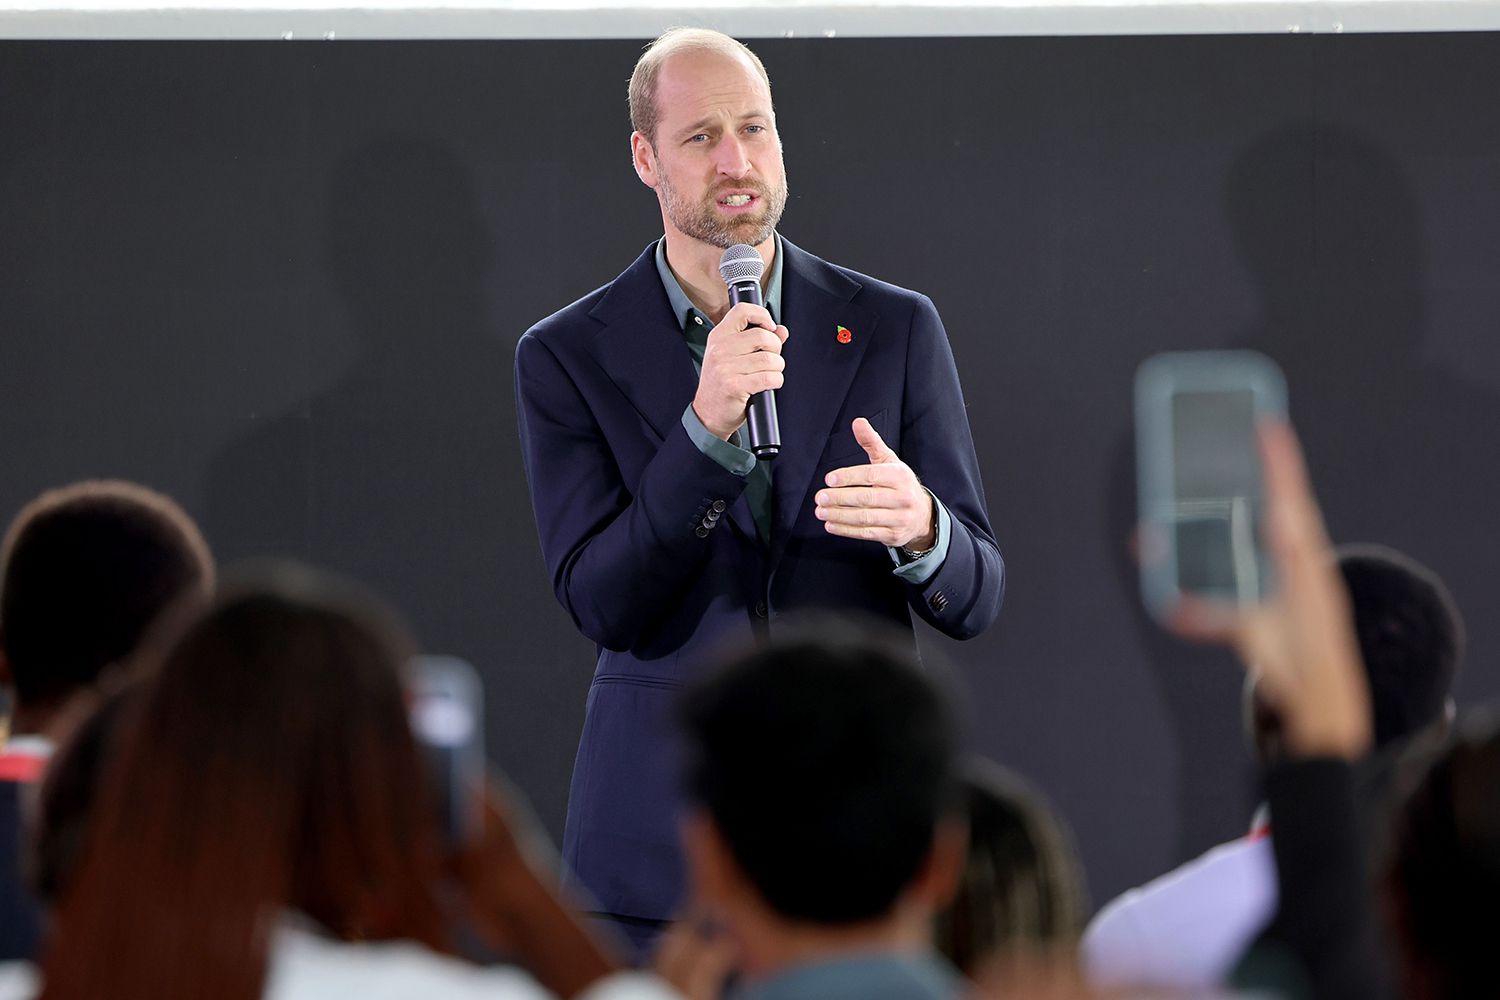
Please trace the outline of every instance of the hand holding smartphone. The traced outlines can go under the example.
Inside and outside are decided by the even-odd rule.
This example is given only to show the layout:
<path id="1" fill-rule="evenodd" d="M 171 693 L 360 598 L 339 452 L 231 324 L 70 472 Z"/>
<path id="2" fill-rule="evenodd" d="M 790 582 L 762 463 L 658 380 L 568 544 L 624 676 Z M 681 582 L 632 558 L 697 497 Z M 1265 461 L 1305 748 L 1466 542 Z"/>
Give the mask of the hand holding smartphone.
<path id="1" fill-rule="evenodd" d="M 1264 540 L 1265 490 L 1256 428 L 1265 422 L 1286 420 L 1286 382 L 1275 362 L 1251 350 L 1162 353 L 1146 360 L 1137 371 L 1135 389 L 1140 570 L 1143 599 L 1153 615 L 1165 624 L 1184 600 L 1228 613 L 1264 602 L 1275 590 L 1275 573 Z"/>

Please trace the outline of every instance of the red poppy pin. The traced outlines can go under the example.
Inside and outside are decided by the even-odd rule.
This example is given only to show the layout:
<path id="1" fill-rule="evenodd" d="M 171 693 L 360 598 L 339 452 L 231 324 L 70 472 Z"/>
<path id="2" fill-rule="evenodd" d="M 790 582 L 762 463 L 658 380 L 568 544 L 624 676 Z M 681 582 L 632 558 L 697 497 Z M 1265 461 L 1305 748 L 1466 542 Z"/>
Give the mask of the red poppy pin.
<path id="1" fill-rule="evenodd" d="M 849 329 L 841 325 L 836 327 L 836 338 L 840 344 L 847 344 L 852 341 L 853 335 Z"/>

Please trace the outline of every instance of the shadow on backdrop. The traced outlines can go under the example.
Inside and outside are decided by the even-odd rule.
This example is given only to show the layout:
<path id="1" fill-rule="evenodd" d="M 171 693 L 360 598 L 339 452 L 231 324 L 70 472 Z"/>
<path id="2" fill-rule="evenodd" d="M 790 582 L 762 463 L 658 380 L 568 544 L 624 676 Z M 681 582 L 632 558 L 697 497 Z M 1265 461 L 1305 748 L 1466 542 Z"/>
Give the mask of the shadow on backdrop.
<path id="1" fill-rule="evenodd" d="M 1287 374 L 1292 412 L 1334 541 L 1371 540 L 1407 550 L 1445 578 L 1473 624 L 1469 663 L 1488 664 L 1496 649 L 1496 631 L 1474 612 L 1500 573 L 1500 549 L 1487 541 L 1500 470 L 1487 458 L 1500 427 L 1500 400 L 1485 389 L 1423 360 L 1428 281 L 1420 206 L 1397 161 L 1369 140 L 1327 123 L 1298 122 L 1265 134 L 1238 155 L 1226 181 L 1227 210 L 1241 259 L 1255 285 L 1260 311 L 1228 345 L 1259 350 L 1275 359 Z M 1173 726 L 1178 761 L 1176 854 L 1183 859 L 1247 830 L 1255 787 L 1240 722 L 1240 672 L 1224 652 L 1192 646 L 1169 637 L 1147 616 L 1139 600 L 1135 568 L 1124 547 L 1135 518 L 1134 441 L 1119 442 L 1109 475 L 1109 517 L 1105 538 L 1136 617 L 1136 640 Z"/>
<path id="2" fill-rule="evenodd" d="M 525 610 L 506 598 L 507 552 L 528 541 L 533 525 L 513 469 L 519 465 L 510 415 L 510 349 L 485 331 L 484 281 L 495 252 L 468 171 L 448 150 L 424 140 L 389 137 L 360 147 L 342 157 L 329 180 L 326 214 L 325 270 L 346 307 L 360 352 L 338 382 L 280 414 L 255 423 L 212 462 L 207 504 L 209 530 L 223 558 L 285 553 L 354 577 L 387 598 L 408 618 L 424 648 L 468 657 L 486 678 L 491 753 L 512 764 L 530 741 L 509 693 L 516 654 L 509 641 L 526 625 Z M 566 765 L 572 739 L 559 753 Z"/>

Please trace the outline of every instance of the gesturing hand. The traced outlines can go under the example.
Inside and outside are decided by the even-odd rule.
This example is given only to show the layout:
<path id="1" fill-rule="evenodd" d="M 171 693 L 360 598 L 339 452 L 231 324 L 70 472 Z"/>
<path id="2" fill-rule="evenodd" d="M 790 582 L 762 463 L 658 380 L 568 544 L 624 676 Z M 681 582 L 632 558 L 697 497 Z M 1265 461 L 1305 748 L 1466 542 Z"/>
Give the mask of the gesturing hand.
<path id="1" fill-rule="evenodd" d="M 825 477 L 826 488 L 816 494 L 816 516 L 823 521 L 828 532 L 839 536 L 876 541 L 891 547 L 906 547 L 919 550 L 930 548 L 935 542 L 933 498 L 921 485 L 915 473 L 884 442 L 867 419 L 859 417 L 852 424 L 854 436 L 869 456 L 869 464 L 832 470 Z"/>
<path id="2" fill-rule="evenodd" d="M 785 327 L 776 325 L 765 308 L 742 302 L 731 308 L 709 334 L 700 373 L 699 385 L 692 404 L 695 414 L 709 432 L 727 441 L 744 421 L 748 399 L 752 394 L 782 387 L 785 362 L 780 353 L 789 333 Z"/>

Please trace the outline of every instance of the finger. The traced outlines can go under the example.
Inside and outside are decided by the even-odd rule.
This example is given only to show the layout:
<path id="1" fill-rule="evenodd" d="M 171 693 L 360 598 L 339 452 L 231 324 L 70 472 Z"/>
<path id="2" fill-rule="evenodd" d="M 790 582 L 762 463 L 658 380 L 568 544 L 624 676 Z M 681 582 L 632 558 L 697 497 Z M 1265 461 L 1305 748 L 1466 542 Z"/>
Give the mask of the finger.
<path id="1" fill-rule="evenodd" d="M 909 469 L 898 462 L 889 464 L 872 464 L 844 467 L 829 472 L 825 477 L 825 485 L 831 487 L 872 486 L 896 488 L 909 484 L 911 474 Z"/>
<path id="2" fill-rule="evenodd" d="M 1267 498 L 1267 540 L 1286 593 L 1304 603 L 1313 602 L 1331 618 L 1348 619 L 1347 598 L 1296 435 L 1287 423 L 1266 424 L 1260 431 L 1263 472 Z"/>
<path id="3" fill-rule="evenodd" d="M 894 545 L 896 540 L 896 533 L 890 528 L 865 525 L 851 525 L 832 520 L 824 522 L 825 530 L 830 534 L 848 538 L 875 542 L 889 546 Z"/>
<path id="4" fill-rule="evenodd" d="M 758 327 L 752 327 L 746 330 L 727 329 L 721 326 L 711 333 L 706 347 L 706 355 L 711 352 L 716 356 L 729 357 L 746 356 L 756 353 L 763 353 L 781 354 L 782 341 L 772 331 Z"/>
<path id="5" fill-rule="evenodd" d="M 764 370 L 737 375 L 733 380 L 727 383 L 735 393 L 749 396 L 763 391 L 780 389 L 784 385 L 785 377 L 783 373 L 779 371 Z"/>
<path id="6" fill-rule="evenodd" d="M 1259 430 L 1259 441 L 1268 510 L 1268 525 L 1272 547 L 1288 554 L 1312 550 L 1320 553 L 1328 548 L 1326 529 L 1312 489 L 1304 458 L 1295 435 L 1290 426 L 1283 422 L 1267 422 Z"/>
<path id="7" fill-rule="evenodd" d="M 866 451 L 871 463 L 882 464 L 898 461 L 898 457 L 886 444 L 867 419 L 862 416 L 854 420 L 852 426 L 855 439 Z"/>
<path id="8" fill-rule="evenodd" d="M 887 508 L 869 507 L 816 507 L 815 516 L 826 522 L 858 527 L 869 527 L 889 529 L 893 532 L 907 524 L 909 518 L 906 512 Z"/>
<path id="9" fill-rule="evenodd" d="M 742 330 L 759 327 L 769 332 L 774 331 L 777 325 L 766 308 L 745 301 L 732 307 L 725 315 L 720 325 L 728 324 L 731 330 Z"/>
<path id="10" fill-rule="evenodd" d="M 1219 645 L 1233 645 L 1237 635 L 1236 627 L 1239 623 L 1234 612 L 1220 604 L 1189 593 L 1180 595 L 1166 612 L 1165 623 L 1170 632 L 1188 641 Z"/>
<path id="11" fill-rule="evenodd" d="M 757 351 L 734 360 L 733 367 L 742 374 L 748 374 L 761 371 L 784 371 L 786 366 L 785 359 L 779 354 L 762 351 Z"/>
<path id="12" fill-rule="evenodd" d="M 912 498 L 900 491 L 886 487 L 846 487 L 842 488 L 820 490 L 815 497 L 816 506 L 855 508 L 869 508 L 874 507 L 885 508 L 906 509 L 912 507 Z"/>
<path id="13" fill-rule="evenodd" d="M 779 339 L 784 343 L 789 337 L 789 331 L 787 327 L 780 325 L 775 327 L 775 332 Z"/>
<path id="14" fill-rule="evenodd" d="M 749 330 L 732 333 L 728 349 L 735 355 L 747 356 L 759 353 L 780 355 L 783 342 L 770 331 L 760 328 L 750 328 Z"/>

